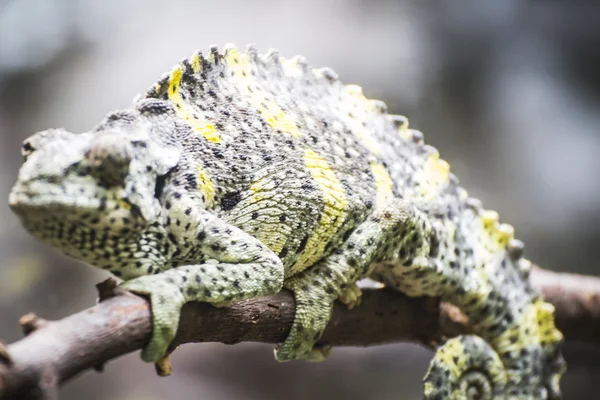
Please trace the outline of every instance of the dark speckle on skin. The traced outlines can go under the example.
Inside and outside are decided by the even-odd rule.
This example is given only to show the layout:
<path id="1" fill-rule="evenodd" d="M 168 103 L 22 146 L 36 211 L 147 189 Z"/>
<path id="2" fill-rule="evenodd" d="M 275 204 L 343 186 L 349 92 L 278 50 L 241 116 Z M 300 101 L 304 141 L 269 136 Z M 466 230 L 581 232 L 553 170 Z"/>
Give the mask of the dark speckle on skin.
<path id="1" fill-rule="evenodd" d="M 234 208 L 241 200 L 241 193 L 238 191 L 234 192 L 231 192 L 224 195 L 221 200 L 221 207 L 223 211 L 228 211 Z"/>

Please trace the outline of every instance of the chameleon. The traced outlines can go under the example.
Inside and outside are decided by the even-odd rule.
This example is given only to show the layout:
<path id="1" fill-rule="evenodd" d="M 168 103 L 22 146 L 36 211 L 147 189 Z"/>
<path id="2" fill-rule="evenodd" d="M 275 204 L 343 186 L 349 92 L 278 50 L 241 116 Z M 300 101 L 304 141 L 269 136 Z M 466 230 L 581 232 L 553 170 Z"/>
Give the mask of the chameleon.
<path id="1" fill-rule="evenodd" d="M 384 102 L 365 97 L 360 86 L 343 84 L 331 68 L 312 69 L 303 57 L 284 58 L 275 49 L 261 55 L 253 44 L 242 50 L 227 44 L 222 51 L 213 45 L 205 56 L 200 50 L 180 62 L 124 110 L 111 112 L 92 131 L 76 134 L 59 128 L 39 132 L 22 142 L 24 161 L 8 201 L 30 234 L 72 257 L 110 272 L 122 280 L 119 287 L 149 298 L 152 314 L 152 336 L 141 352 L 142 360 L 164 365 L 177 329 L 182 304 L 196 300 L 222 307 L 237 301 L 276 293 L 284 288 L 293 293 L 296 305 L 294 321 L 287 339 L 275 348 L 275 360 L 324 361 L 331 348 L 316 344 L 327 326 L 336 299 L 350 307 L 359 305 L 361 293 L 355 282 L 366 277 L 411 296 L 433 296 L 461 308 L 473 326 L 473 334 L 454 337 L 437 347 L 424 380 L 425 399 L 560 399 L 560 378 L 567 367 L 560 351 L 563 337 L 554 322 L 554 310 L 531 285 L 528 278 L 531 266 L 511 225 L 500 223 L 498 214 L 468 195 L 435 148 L 424 143 L 423 133 L 409 127 L 406 117 L 389 114 Z"/>

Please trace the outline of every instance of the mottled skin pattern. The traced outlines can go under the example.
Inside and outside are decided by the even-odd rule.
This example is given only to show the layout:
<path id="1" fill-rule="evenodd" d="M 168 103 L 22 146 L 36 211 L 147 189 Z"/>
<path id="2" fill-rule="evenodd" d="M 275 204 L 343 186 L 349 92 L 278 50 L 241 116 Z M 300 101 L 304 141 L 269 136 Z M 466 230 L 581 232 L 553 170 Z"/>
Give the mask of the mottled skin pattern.
<path id="1" fill-rule="evenodd" d="M 565 365 L 558 349 L 563 337 L 554 325 L 553 308 L 542 300 L 528 282 L 530 263 L 522 257 L 522 243 L 513 238 L 513 227 L 499 223 L 496 212 L 484 210 L 478 201 L 470 198 L 434 148 L 424 144 L 420 132 L 409 129 L 406 118 L 387 114 L 385 104 L 365 98 L 358 86 L 344 86 L 330 69 L 310 69 L 301 58 L 284 59 L 273 51 L 261 57 L 252 46 L 244 53 L 228 46 L 222 54 L 213 48 L 206 58 L 196 52 L 135 100 L 133 108 L 109 114 L 101 124 L 89 133 L 73 134 L 60 129 L 41 132 L 26 140 L 22 148 L 26 159 L 9 199 L 12 207 L 32 234 L 71 256 L 107 270 L 124 280 L 122 287 L 151 297 L 154 327 L 152 339 L 142 353 L 144 361 L 163 361 L 177 327 L 180 307 L 193 299 L 223 306 L 232 301 L 275 293 L 284 287 L 293 291 L 297 305 L 295 321 L 288 339 L 275 350 L 279 361 L 297 359 L 322 360 L 330 349 L 313 346 L 325 329 L 336 298 L 353 307 L 360 302 L 360 291 L 354 283 L 365 275 L 412 296 L 437 296 L 460 307 L 473 322 L 477 335 L 454 338 L 438 349 L 425 380 L 426 399 L 469 399 L 482 398 L 539 399 L 560 397 L 559 380 Z"/>

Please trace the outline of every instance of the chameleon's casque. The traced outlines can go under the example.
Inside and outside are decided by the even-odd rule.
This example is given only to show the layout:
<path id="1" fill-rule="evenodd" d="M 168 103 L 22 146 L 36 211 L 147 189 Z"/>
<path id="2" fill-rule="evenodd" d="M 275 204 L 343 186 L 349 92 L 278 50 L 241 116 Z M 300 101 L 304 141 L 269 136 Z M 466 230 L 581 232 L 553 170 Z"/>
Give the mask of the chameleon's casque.
<path id="1" fill-rule="evenodd" d="M 289 337 L 276 351 L 277 360 L 322 359 L 327 351 L 314 346 L 327 324 L 336 298 L 351 306 L 359 303 L 360 293 L 354 282 L 367 276 L 412 296 L 437 296 L 460 307 L 469 316 L 477 335 L 453 338 L 437 350 L 424 383 L 426 399 L 466 398 L 559 399 L 559 380 L 565 366 L 559 350 L 563 335 L 554 327 L 553 307 L 544 302 L 528 281 L 530 262 L 522 257 L 522 243 L 514 238 L 512 226 L 499 223 L 497 214 L 470 198 L 434 148 L 424 144 L 421 132 L 409 129 L 406 118 L 387 114 L 385 103 L 365 98 L 359 86 L 343 85 L 331 69 L 310 69 L 302 58 L 283 59 L 274 50 L 262 57 L 251 45 L 245 53 L 228 46 L 222 54 L 213 47 L 206 58 L 198 53 L 180 63 L 136 101 L 131 109 L 111 113 L 93 131 L 77 135 L 61 130 L 42 131 L 26 140 L 22 148 L 26 159 L 10 197 L 10 205 L 33 235 L 74 257 L 109 271 L 125 280 L 122 287 L 151 297 L 154 327 L 152 339 L 141 355 L 145 361 L 159 362 L 164 357 L 177 328 L 181 305 L 194 299 L 222 305 L 232 301 L 275 293 L 285 286 L 294 293 L 297 305 L 295 320 Z"/>

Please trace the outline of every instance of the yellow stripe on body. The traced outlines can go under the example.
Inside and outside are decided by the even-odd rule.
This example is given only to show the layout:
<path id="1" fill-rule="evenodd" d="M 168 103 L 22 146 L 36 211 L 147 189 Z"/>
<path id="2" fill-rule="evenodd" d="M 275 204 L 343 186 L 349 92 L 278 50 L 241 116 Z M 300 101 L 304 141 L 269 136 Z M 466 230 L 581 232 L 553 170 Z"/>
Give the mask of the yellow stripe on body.
<path id="1" fill-rule="evenodd" d="M 281 107 L 262 92 L 255 82 L 250 72 L 252 65 L 247 54 L 243 54 L 234 48 L 228 48 L 224 58 L 229 67 L 235 73 L 232 78 L 236 80 L 236 86 L 239 90 L 241 94 L 245 96 L 253 107 L 257 110 L 265 120 L 273 129 L 290 134 L 295 137 L 300 137 L 301 133 L 294 119 L 291 115 L 284 112 Z"/>
<path id="2" fill-rule="evenodd" d="M 215 192 L 215 187 L 206 170 L 202 166 L 198 166 L 198 188 L 199 192 L 203 194 L 205 207 L 208 209 L 212 208 L 214 206 Z"/>
<path id="3" fill-rule="evenodd" d="M 278 222 L 269 222 L 259 221 L 259 231 L 251 233 L 277 255 L 280 253 L 286 243 L 291 232 L 291 227 L 284 223 Z M 267 178 L 262 178 L 250 185 L 250 190 L 252 194 L 251 200 L 251 204 L 257 204 L 271 196 L 265 194 L 269 193 L 274 193 L 275 188 L 274 185 L 269 185 Z"/>
<path id="4" fill-rule="evenodd" d="M 304 153 L 304 160 L 306 167 L 321 190 L 324 205 L 320 219 L 312 234 L 308 239 L 304 250 L 301 254 L 292 268 L 292 272 L 296 273 L 301 271 L 312 265 L 320 259 L 325 252 L 325 247 L 338 233 L 346 220 L 349 203 L 342 185 L 335 173 L 324 157 L 312 150 L 308 149 Z"/>
<path id="5" fill-rule="evenodd" d="M 393 183 L 391 178 L 387 170 L 383 164 L 379 163 L 371 163 L 371 169 L 374 180 L 376 193 L 375 208 L 383 206 L 389 199 L 393 198 Z"/>
<path id="6" fill-rule="evenodd" d="M 175 108 L 178 116 L 185 120 L 192 128 L 206 139 L 215 143 L 219 143 L 221 139 L 214 125 L 207 120 L 203 118 L 195 116 L 186 102 L 182 99 L 180 91 L 181 78 L 183 73 L 181 66 L 177 66 L 172 71 L 169 79 L 168 98 L 175 104 Z M 192 59 L 192 63 L 194 66 L 194 62 Z"/>

